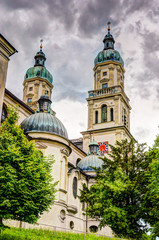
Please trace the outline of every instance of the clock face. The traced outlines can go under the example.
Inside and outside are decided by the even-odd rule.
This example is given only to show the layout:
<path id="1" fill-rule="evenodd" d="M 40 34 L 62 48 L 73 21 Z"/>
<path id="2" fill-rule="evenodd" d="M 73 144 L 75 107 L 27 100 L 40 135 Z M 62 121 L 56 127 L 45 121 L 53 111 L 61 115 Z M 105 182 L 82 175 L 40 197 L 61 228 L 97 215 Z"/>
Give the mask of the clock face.
<path id="1" fill-rule="evenodd" d="M 108 153 L 108 142 L 100 142 L 98 143 L 99 147 L 99 151 L 101 155 L 106 154 L 104 153 Z"/>

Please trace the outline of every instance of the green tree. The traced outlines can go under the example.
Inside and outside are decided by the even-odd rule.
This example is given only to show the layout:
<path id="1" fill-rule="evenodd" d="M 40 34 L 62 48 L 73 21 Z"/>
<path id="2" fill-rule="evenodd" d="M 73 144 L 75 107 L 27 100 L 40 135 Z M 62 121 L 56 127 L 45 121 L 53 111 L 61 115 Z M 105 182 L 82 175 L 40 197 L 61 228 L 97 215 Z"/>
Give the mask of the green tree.
<path id="1" fill-rule="evenodd" d="M 23 131 L 17 123 L 18 117 L 17 111 L 13 110 L 13 108 L 8 108 L 8 117 L 2 125 L 0 131 L 0 200 L 0 223 L 2 226 L 2 219 L 13 219 L 30 223 L 35 223 L 40 216 L 43 212 L 48 210 L 53 203 L 55 195 L 55 187 L 56 183 L 53 183 L 53 179 L 51 174 L 51 170 L 53 159 L 47 159 L 42 156 L 42 152 L 37 149 L 36 148 L 34 143 L 29 141 L 24 134 Z"/>
<path id="2" fill-rule="evenodd" d="M 144 202 L 145 211 L 147 212 L 147 221 L 151 224 L 152 228 L 152 234 L 154 238 L 159 237 L 159 136 L 157 136 L 157 137 L 154 144 L 152 148 L 149 149 L 148 153 L 148 157 L 151 158 L 152 162 L 150 165 L 150 170 L 147 174 L 146 176 L 148 180 L 148 190 L 144 198 L 145 201 Z"/>
<path id="3" fill-rule="evenodd" d="M 85 185 L 83 185 L 83 189 L 81 191 L 80 200 L 87 203 L 87 207 L 86 214 L 100 221 L 100 225 L 98 226 L 103 227 L 108 225 L 117 236 L 122 237 L 126 237 L 134 239 L 140 239 L 144 235 L 148 228 L 148 224 L 145 224 L 146 214 L 143 210 L 142 206 L 144 197 L 147 191 L 147 187 L 148 179 L 144 176 L 149 170 L 149 164 L 151 160 L 148 156 L 145 151 L 146 145 L 142 144 L 135 143 L 133 139 L 129 142 L 124 139 L 121 143 L 117 141 L 115 146 L 110 145 L 111 150 L 107 157 L 104 157 L 103 160 L 104 164 L 102 169 L 96 169 L 95 183 L 89 188 Z"/>

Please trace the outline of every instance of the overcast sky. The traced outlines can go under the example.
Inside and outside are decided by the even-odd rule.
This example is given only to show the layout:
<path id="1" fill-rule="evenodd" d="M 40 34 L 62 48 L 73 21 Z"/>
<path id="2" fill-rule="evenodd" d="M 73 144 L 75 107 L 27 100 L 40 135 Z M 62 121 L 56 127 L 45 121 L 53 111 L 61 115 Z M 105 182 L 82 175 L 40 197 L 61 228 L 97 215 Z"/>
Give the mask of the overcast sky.
<path id="1" fill-rule="evenodd" d="M 119 51 L 125 63 L 125 89 L 126 93 L 130 99 L 131 111 L 131 134 L 140 142 L 147 142 L 150 147 L 159 131 L 158 127 L 159 123 L 159 23 L 159 0 L 31 0 L 0 0 L 0 27 L 2 35 L 19 51 L 11 57 L 9 64 L 7 80 L 7 88 L 22 100 L 23 81 L 26 70 L 34 65 L 34 56 L 39 49 L 40 43 L 40 39 L 44 39 L 43 46 L 43 50 L 47 57 L 46 64 L 47 69 L 52 73 L 54 86 L 52 98 L 53 103 L 52 106 L 57 114 L 56 116 L 62 121 L 67 129 L 70 138 L 77 138 L 81 136 L 80 132 L 87 129 L 87 104 L 85 99 L 88 94 L 88 90 L 93 90 L 93 73 L 94 59 L 99 51 L 103 50 L 103 38 L 107 31 L 107 21 L 111 21 L 111 32 L 116 40 L 115 49 Z"/>

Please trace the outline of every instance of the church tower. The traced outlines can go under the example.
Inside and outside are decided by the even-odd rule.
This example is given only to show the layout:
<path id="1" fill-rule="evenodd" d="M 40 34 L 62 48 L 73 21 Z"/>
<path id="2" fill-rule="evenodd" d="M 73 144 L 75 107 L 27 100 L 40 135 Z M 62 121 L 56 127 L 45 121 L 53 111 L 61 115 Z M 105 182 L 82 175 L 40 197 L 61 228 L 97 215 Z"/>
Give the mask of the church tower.
<path id="1" fill-rule="evenodd" d="M 89 91 L 87 100 L 88 104 L 88 128 L 86 132 L 82 132 L 83 138 L 83 145 L 84 151 L 88 151 L 89 142 L 92 137 L 99 143 L 99 150 L 102 155 L 108 152 L 109 148 L 109 144 L 115 144 L 116 140 L 120 141 L 125 138 L 129 139 L 132 137 L 130 133 L 130 112 L 131 108 L 129 104 L 129 99 L 126 94 L 124 90 L 124 74 L 125 72 L 124 67 L 124 63 L 118 51 L 114 49 L 115 40 L 110 32 L 110 21 L 108 24 L 108 32 L 105 36 L 103 41 L 104 47 L 103 51 L 100 51 L 95 59 L 94 64 L 94 90 Z"/>
<path id="2" fill-rule="evenodd" d="M 35 62 L 34 67 L 29 68 L 26 73 L 24 78 L 23 87 L 24 85 L 23 92 L 23 101 L 30 107 L 34 110 L 36 110 L 38 106 L 38 101 L 42 95 L 47 95 L 51 100 L 51 96 L 53 87 L 52 82 L 53 82 L 53 78 L 50 72 L 46 69 L 45 64 L 46 58 L 44 53 L 42 50 L 42 39 L 41 42 L 40 51 L 34 56 Z"/>

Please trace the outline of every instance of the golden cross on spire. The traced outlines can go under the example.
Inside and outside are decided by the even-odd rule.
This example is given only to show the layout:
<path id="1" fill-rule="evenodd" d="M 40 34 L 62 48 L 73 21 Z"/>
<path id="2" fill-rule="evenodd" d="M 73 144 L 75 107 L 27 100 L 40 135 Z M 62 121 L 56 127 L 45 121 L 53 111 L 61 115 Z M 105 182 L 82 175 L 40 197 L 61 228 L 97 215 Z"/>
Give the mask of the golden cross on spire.
<path id="1" fill-rule="evenodd" d="M 111 22 L 109 22 L 111 21 L 107 22 L 108 28 L 108 32 L 110 32 L 110 28 Z"/>
<path id="2" fill-rule="evenodd" d="M 41 38 L 40 43 L 41 43 L 40 46 L 40 50 L 42 50 L 43 45 L 42 47 L 43 38 L 42 40 Z"/>

